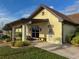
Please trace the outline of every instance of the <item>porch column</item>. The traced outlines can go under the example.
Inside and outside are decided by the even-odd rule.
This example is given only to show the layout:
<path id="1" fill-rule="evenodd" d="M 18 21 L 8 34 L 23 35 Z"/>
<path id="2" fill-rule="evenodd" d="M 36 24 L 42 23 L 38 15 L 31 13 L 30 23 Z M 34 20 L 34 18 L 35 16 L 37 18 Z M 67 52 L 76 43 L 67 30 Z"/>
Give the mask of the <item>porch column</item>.
<path id="1" fill-rule="evenodd" d="M 25 36 L 26 30 L 25 29 L 25 25 L 22 25 L 22 41 L 25 41 L 26 39 L 26 34 Z"/>
<path id="2" fill-rule="evenodd" d="M 27 24 L 26 26 L 26 36 L 30 35 L 29 34 L 29 29 Z"/>
<path id="3" fill-rule="evenodd" d="M 15 37 L 15 29 L 16 28 L 12 27 L 12 41 L 14 41 Z"/>

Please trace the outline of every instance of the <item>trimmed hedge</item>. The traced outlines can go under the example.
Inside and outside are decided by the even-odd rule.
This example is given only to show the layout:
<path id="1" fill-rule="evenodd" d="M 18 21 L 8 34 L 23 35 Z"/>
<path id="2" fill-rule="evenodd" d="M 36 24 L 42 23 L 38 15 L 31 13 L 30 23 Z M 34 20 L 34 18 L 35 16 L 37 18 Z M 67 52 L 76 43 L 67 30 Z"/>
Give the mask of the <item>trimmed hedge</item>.
<path id="1" fill-rule="evenodd" d="M 31 44 L 30 43 L 27 39 L 26 41 L 23 41 L 23 46 L 27 46 Z"/>
<path id="2" fill-rule="evenodd" d="M 26 41 L 17 40 L 11 43 L 13 45 L 11 46 L 17 47 L 21 47 L 30 45 L 30 43 L 27 39 Z"/>
<path id="3" fill-rule="evenodd" d="M 22 47 L 23 46 L 23 42 L 19 40 L 20 41 L 16 41 L 14 45 L 16 47 Z"/>

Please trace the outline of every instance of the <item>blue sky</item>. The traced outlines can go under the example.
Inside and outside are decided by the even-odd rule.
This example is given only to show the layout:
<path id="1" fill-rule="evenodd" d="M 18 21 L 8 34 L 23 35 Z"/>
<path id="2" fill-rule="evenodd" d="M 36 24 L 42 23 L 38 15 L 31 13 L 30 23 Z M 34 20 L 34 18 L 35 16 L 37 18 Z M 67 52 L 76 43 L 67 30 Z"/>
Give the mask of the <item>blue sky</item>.
<path id="1" fill-rule="evenodd" d="M 0 0 L 0 24 L 4 24 L 18 19 L 24 17 L 28 17 L 40 4 L 44 4 L 60 12 L 68 15 L 69 14 L 78 13 L 79 11 L 79 0 Z"/>

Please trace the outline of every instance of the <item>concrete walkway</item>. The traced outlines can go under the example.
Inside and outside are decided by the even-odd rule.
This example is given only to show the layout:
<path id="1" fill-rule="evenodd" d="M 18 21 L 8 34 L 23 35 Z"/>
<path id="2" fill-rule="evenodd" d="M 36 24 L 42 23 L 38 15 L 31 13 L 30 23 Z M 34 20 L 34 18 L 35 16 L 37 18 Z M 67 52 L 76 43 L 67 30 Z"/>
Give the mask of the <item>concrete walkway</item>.
<path id="1" fill-rule="evenodd" d="M 41 48 L 50 52 L 52 52 L 66 57 L 70 59 L 79 59 L 79 47 L 74 47 L 70 45 L 66 44 L 61 46 L 62 45 L 49 44 L 51 43 L 43 42 L 38 42 L 33 44 L 35 45 L 33 46 Z"/>

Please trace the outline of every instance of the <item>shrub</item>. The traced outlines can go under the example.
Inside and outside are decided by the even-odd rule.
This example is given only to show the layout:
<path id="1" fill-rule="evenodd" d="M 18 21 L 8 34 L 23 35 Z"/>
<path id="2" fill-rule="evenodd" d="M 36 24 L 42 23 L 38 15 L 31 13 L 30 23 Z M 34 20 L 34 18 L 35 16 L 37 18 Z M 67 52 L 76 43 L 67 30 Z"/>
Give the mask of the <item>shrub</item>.
<path id="1" fill-rule="evenodd" d="M 71 43 L 75 46 L 79 46 L 79 36 L 75 36 L 71 41 Z"/>
<path id="2" fill-rule="evenodd" d="M 4 39 L 8 39 L 11 38 L 7 35 L 4 35 L 3 34 L 2 39 L 6 40 Z"/>
<path id="3" fill-rule="evenodd" d="M 30 41 L 26 40 L 27 41 L 15 40 L 17 41 L 12 41 L 11 44 L 12 46 L 17 47 L 21 47 L 30 45 Z"/>
<path id="4" fill-rule="evenodd" d="M 17 40 L 14 44 L 15 47 L 22 47 L 23 45 L 23 43 L 20 39 L 18 42 Z"/>
<path id="5" fill-rule="evenodd" d="M 23 41 L 23 46 L 27 46 L 31 44 L 30 43 L 27 39 L 26 41 Z"/>
<path id="6" fill-rule="evenodd" d="M 79 32 L 76 32 L 75 35 L 79 35 Z"/>

